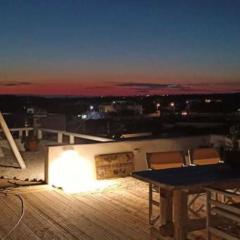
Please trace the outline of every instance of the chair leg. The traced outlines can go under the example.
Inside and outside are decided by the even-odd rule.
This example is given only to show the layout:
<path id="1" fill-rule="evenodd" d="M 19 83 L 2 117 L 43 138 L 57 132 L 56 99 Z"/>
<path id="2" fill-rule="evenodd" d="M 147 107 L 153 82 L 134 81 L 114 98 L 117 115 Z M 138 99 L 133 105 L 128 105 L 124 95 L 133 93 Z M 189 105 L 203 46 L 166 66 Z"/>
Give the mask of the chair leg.
<path id="1" fill-rule="evenodd" d="M 159 218 L 161 216 L 159 215 L 154 218 L 153 215 L 153 205 L 158 206 L 159 208 L 160 204 L 160 203 L 154 200 L 153 197 L 153 184 L 149 183 L 149 223 L 150 225 L 154 225 Z"/>
<path id="2" fill-rule="evenodd" d="M 209 230 L 211 218 L 211 204 L 210 202 L 211 198 L 211 194 L 210 192 L 206 192 L 206 219 L 207 235 L 207 240 L 211 240 L 212 238 L 212 236 L 210 230 Z"/>
<path id="3" fill-rule="evenodd" d="M 153 198 L 153 194 L 152 185 L 153 184 L 149 183 L 149 224 L 152 225 L 153 225 L 152 218 L 153 206 L 152 202 Z"/>
<path id="4" fill-rule="evenodd" d="M 211 240 L 212 239 L 212 235 L 211 232 L 207 231 L 207 240 Z"/>

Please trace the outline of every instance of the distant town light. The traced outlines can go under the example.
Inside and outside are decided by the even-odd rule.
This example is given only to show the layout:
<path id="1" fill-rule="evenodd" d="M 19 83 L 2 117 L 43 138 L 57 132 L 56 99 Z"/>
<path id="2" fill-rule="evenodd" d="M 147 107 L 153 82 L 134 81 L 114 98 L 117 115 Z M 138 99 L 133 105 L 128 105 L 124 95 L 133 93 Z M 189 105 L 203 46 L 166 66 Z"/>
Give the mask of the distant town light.
<path id="1" fill-rule="evenodd" d="M 175 107 L 175 103 L 173 102 L 171 102 L 170 105 L 171 107 Z"/>
<path id="2" fill-rule="evenodd" d="M 85 114 L 83 114 L 82 117 L 82 119 L 87 119 L 87 115 Z"/>
<path id="3" fill-rule="evenodd" d="M 90 107 L 90 110 L 94 110 L 94 106 L 92 104 Z"/>
<path id="4" fill-rule="evenodd" d="M 158 109 L 160 107 L 160 103 L 157 103 L 156 106 Z"/>
<path id="5" fill-rule="evenodd" d="M 25 128 L 30 127 L 30 125 L 28 121 L 26 119 L 24 122 L 24 127 L 27 127 Z"/>
<path id="6" fill-rule="evenodd" d="M 211 103 L 212 100 L 210 99 L 205 99 L 205 103 Z"/>
<path id="7" fill-rule="evenodd" d="M 187 116 L 188 114 L 188 112 L 186 111 L 182 111 L 181 114 L 183 116 Z"/>

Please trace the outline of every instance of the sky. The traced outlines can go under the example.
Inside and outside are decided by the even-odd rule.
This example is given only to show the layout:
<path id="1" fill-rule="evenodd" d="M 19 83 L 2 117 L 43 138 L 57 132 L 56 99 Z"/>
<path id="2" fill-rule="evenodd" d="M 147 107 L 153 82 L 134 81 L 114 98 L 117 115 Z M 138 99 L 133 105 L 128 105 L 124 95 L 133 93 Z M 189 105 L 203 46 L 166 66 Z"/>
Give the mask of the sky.
<path id="1" fill-rule="evenodd" d="M 240 92 L 240 0 L 234 0 L 138 0 L 4 0 L 0 0 L 0 94 L 66 95 L 93 96 L 165 94 L 222 93 Z"/>

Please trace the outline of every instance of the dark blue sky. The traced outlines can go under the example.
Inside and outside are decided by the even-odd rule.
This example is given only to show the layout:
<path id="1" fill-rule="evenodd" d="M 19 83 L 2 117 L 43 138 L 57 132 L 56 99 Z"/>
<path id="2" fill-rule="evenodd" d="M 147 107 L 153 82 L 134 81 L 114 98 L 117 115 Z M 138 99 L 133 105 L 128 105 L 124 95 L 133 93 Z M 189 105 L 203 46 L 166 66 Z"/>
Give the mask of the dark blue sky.
<path id="1" fill-rule="evenodd" d="M 95 95 L 153 93 L 167 92 L 171 93 L 217 91 L 240 91 L 240 1 L 236 0 L 169 1 L 153 0 L 130 0 L 126 1 L 104 0 L 73 1 L 67 0 L 36 1 L 18 0 L 1 0 L 0 5 L 0 27 L 1 31 L 0 44 L 0 93 L 32 93 L 36 90 L 42 94 L 78 94 Z"/>

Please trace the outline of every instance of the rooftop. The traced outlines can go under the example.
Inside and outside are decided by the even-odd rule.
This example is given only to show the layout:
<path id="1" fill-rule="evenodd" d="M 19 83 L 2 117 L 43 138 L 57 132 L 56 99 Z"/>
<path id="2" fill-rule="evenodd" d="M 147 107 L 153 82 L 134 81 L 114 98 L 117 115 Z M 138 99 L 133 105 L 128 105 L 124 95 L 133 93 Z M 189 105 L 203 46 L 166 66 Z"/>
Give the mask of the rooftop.
<path id="1" fill-rule="evenodd" d="M 9 192 L 21 194 L 24 202 L 25 213 L 17 228 L 11 233 L 11 240 L 20 239 L 32 240 L 47 239 L 73 239 L 90 240 L 94 239 L 111 240 L 124 240 L 128 239 L 145 240 L 150 239 L 150 226 L 148 222 L 148 184 L 132 178 L 129 177 L 105 181 L 112 181 L 109 187 L 91 192 L 70 195 L 46 185 L 15 188 Z M 0 222 L 0 235 L 2 239 L 17 221 L 21 213 L 21 202 L 14 196 L 9 194 L 0 198 L 1 203 L 0 206 L 1 215 Z M 200 231 L 189 234 L 189 239 L 206 239 L 206 231 Z"/>
<path id="2" fill-rule="evenodd" d="M 2 213 L 0 219 L 0 239 L 6 239 L 10 229 L 14 229 L 9 238 L 13 240 L 18 239 L 80 239 L 84 240 L 99 239 L 151 239 L 150 226 L 148 220 L 148 184 L 130 177 L 105 180 L 99 180 L 99 185 L 95 186 L 94 190 L 85 190 L 85 192 L 74 194 L 68 194 L 63 191 L 44 184 L 43 181 L 65 189 L 60 179 L 77 186 L 84 185 L 96 174 L 95 167 L 96 156 L 111 154 L 131 153 L 134 157 L 135 171 L 146 169 L 146 152 L 181 150 L 185 151 L 192 147 L 200 146 L 207 143 L 217 145 L 226 140 L 224 136 L 204 135 L 191 137 L 156 139 L 146 139 L 131 141 L 112 141 L 108 139 L 86 135 L 46 129 L 40 129 L 39 135 L 40 143 L 38 151 L 31 152 L 20 150 L 26 164 L 26 169 L 20 169 L 10 150 L 2 139 L 0 162 L 0 170 L 3 177 L 0 181 L 0 192 L 0 209 Z M 207 239 L 205 230 L 189 233 L 189 239 Z M 78 138 L 94 141 L 90 144 L 75 144 Z M 28 129 L 14 129 L 20 133 L 16 135 L 20 138 L 22 132 Z M 53 178 L 53 173 L 57 173 L 57 179 Z M 77 176 L 81 176 L 85 177 L 78 181 Z M 20 139 L 16 139 L 20 147 L 21 147 Z M 54 138 L 49 138 L 49 134 L 53 134 Z M 88 171 L 90 177 L 84 175 Z M 159 209 L 154 209 L 157 214 Z M 203 198 L 199 201 L 207 201 Z M 6 189 L 10 189 L 6 194 Z M 24 204 L 21 204 L 22 199 Z"/>

